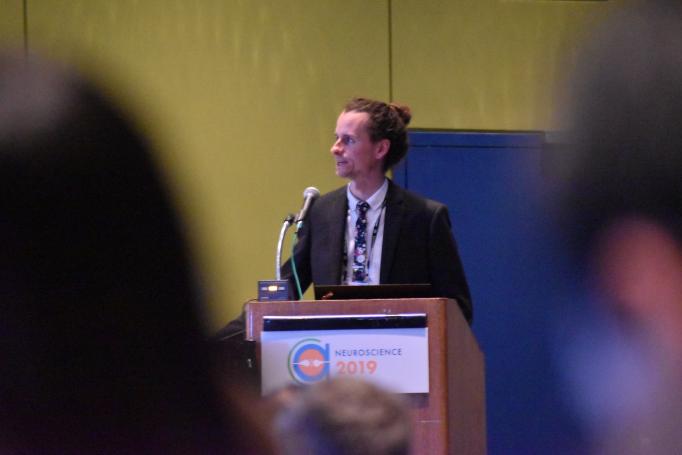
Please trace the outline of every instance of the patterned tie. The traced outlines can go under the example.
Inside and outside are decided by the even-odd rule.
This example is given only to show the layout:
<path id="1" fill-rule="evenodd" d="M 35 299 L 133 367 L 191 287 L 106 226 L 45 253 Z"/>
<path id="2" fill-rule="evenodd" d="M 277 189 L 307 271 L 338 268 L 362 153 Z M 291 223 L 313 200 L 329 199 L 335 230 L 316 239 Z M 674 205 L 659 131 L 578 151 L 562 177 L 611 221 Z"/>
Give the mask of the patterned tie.
<path id="1" fill-rule="evenodd" d="M 366 214 L 370 207 L 368 203 L 364 201 L 360 201 L 357 205 L 358 217 L 356 224 L 356 228 L 355 247 L 353 253 L 353 260 L 352 269 L 354 282 L 365 282 L 367 277 L 366 265 L 367 245 L 366 241 L 367 223 L 367 218 Z"/>

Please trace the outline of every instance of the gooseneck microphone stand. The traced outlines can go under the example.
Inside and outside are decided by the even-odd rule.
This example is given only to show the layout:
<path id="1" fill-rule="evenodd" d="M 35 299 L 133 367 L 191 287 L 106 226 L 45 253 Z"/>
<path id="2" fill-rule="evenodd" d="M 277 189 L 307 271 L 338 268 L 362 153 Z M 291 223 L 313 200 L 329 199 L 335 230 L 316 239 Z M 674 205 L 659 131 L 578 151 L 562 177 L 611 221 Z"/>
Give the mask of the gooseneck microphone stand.
<path id="1" fill-rule="evenodd" d="M 295 218 L 293 214 L 288 214 L 284 220 L 280 232 L 277 245 L 276 258 L 276 273 L 275 275 L 277 280 L 281 280 L 281 256 L 284 238 L 286 233 L 289 228 L 293 223 Z"/>

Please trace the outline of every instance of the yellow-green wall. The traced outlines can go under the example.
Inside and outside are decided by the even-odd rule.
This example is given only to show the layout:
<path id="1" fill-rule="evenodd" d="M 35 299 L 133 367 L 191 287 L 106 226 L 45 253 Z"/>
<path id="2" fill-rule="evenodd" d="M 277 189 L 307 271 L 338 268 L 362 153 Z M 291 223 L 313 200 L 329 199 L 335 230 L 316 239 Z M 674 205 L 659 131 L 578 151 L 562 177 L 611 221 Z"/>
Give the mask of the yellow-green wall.
<path id="1" fill-rule="evenodd" d="M 419 128 L 505 130 L 546 130 L 552 128 L 551 120 L 555 106 L 556 85 L 565 76 L 566 64 L 572 61 L 582 34 L 604 17 L 617 1 L 459 0 L 394 0 L 393 5 L 392 36 L 393 56 L 392 67 L 393 97 L 412 106 L 415 113 L 413 126 Z"/>
<path id="2" fill-rule="evenodd" d="M 0 0 L 0 44 L 6 47 L 18 47 L 23 48 L 23 33 L 24 29 L 23 12 L 23 5 L 22 0 Z"/>
<path id="3" fill-rule="evenodd" d="M 299 208 L 303 188 L 313 184 L 325 192 L 344 183 L 334 176 L 329 152 L 337 113 L 345 100 L 356 95 L 403 101 L 413 106 L 415 128 L 546 129 L 552 108 L 552 88 L 562 73 L 561 61 L 574 52 L 584 27 L 600 19 L 612 2 L 380 0 L 144 0 L 26 0 L 28 48 L 77 64 L 101 78 L 107 87 L 140 114 L 143 124 L 162 152 L 160 158 L 177 193 L 198 257 L 210 303 L 207 319 L 212 330 L 238 314 L 242 302 L 255 296 L 257 279 L 274 278 L 274 247 L 283 217 Z M 23 37 L 23 1 L 0 0 L 0 37 L 5 43 Z"/>

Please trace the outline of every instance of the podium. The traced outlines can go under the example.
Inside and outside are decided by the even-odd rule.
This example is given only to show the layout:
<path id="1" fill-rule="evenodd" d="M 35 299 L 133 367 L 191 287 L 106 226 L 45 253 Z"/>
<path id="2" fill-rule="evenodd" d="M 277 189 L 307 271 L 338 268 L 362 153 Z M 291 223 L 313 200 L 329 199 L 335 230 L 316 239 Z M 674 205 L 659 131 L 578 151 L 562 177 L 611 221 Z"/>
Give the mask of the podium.
<path id="1" fill-rule="evenodd" d="M 257 358 L 260 362 L 260 343 L 264 318 L 271 316 L 376 315 L 395 315 L 413 313 L 426 313 L 428 336 L 429 393 L 406 394 L 412 415 L 414 432 L 413 454 L 486 454 L 484 362 L 483 355 L 456 302 L 445 298 L 410 298 L 404 299 L 302 301 L 267 302 L 250 301 L 245 305 L 246 328 L 246 338 L 257 343 Z"/>

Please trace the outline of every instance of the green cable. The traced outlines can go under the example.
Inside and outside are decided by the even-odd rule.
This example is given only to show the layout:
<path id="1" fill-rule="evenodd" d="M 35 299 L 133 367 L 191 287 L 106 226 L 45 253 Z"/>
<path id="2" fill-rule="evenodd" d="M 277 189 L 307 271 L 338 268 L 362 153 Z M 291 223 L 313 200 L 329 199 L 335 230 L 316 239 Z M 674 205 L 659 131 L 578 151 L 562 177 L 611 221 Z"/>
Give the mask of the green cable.
<path id="1" fill-rule="evenodd" d="M 292 270 L 297 289 L 299 297 L 299 300 L 302 300 L 303 296 L 297 271 L 294 254 L 294 249 L 298 241 L 298 235 L 297 237 L 298 230 L 303 223 L 299 223 L 294 233 L 294 241 L 292 242 L 291 257 L 291 262 Z"/>

